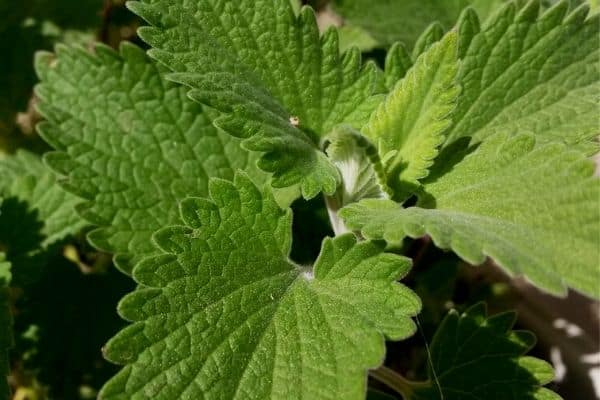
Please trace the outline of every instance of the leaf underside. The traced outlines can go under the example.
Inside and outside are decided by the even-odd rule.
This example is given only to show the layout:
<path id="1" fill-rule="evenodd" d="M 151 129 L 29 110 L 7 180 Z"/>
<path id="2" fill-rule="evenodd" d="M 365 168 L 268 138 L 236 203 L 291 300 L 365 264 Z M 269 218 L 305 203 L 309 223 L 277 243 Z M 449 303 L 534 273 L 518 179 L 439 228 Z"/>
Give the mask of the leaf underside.
<path id="1" fill-rule="evenodd" d="M 342 221 L 337 217 L 337 211 L 346 205 L 367 198 L 390 198 L 392 193 L 387 185 L 384 168 L 375 146 L 357 131 L 348 126 L 340 125 L 326 138 L 326 153 L 331 161 L 340 171 L 342 182 L 337 191 L 331 196 L 325 197 L 330 223 L 336 235 L 348 232 Z"/>
<path id="2" fill-rule="evenodd" d="M 594 165 L 577 151 L 568 151 L 564 145 L 554 143 L 535 148 L 536 143 L 532 135 L 515 135 L 497 134 L 489 138 L 445 173 L 425 184 L 418 207 L 403 208 L 392 201 L 366 201 L 351 205 L 340 212 L 348 228 L 360 230 L 367 238 L 382 239 L 395 243 L 407 236 L 414 237 L 430 235 L 437 246 L 446 249 L 451 249 L 468 262 L 480 265 L 487 255 L 510 273 L 519 275 L 523 274 L 540 287 L 554 293 L 563 294 L 567 285 L 594 297 L 598 296 L 597 289 L 600 284 L 599 254 L 600 230 L 600 210 L 598 206 L 600 182 L 594 175 Z"/>
<path id="3" fill-rule="evenodd" d="M 212 124 L 216 114 L 187 99 L 185 90 L 163 79 L 159 68 L 150 61 L 142 50 L 130 44 L 123 44 L 119 53 L 100 45 L 95 48 L 94 55 L 77 48 L 58 47 L 56 56 L 46 52 L 38 56 L 36 66 L 42 82 L 36 89 L 40 102 L 38 107 L 47 120 L 39 125 L 40 134 L 57 151 L 46 155 L 46 161 L 55 170 L 67 178 L 62 186 L 86 200 L 77 210 L 87 221 L 100 227 L 88 234 L 90 241 L 99 249 L 114 253 L 117 265 L 128 274 L 142 256 L 156 251 L 151 243 L 151 236 L 157 229 L 180 222 L 177 204 L 187 196 L 206 196 L 209 177 L 232 179 L 237 168 L 248 171 L 257 182 L 264 182 L 268 178 L 254 166 L 256 156 L 242 149 L 238 140 L 218 131 Z"/>
<path id="4" fill-rule="evenodd" d="M 136 266 L 133 275 L 143 288 L 125 297 L 119 307 L 120 314 L 133 323 L 110 341 L 104 350 L 107 359 L 126 365 L 102 390 L 100 399 L 300 399 L 363 399 L 366 389 L 366 370 L 380 365 L 384 352 L 384 337 L 396 340 L 410 336 L 416 329 L 411 319 L 420 309 L 418 297 L 395 281 L 409 270 L 410 260 L 384 252 L 382 242 L 357 242 L 352 234 L 325 240 L 319 257 L 313 269 L 296 265 L 289 260 L 291 244 L 291 210 L 281 211 L 268 190 L 262 194 L 245 175 L 237 175 L 234 182 L 210 180 L 210 199 L 190 198 L 180 205 L 184 226 L 168 227 L 156 233 L 154 241 L 164 254 L 146 259 Z"/>
<path id="5" fill-rule="evenodd" d="M 323 191 L 329 195 L 335 191 L 340 178 L 335 168 L 319 150 L 320 140 L 341 122 L 360 130 L 381 99 L 376 94 L 384 90 L 376 66 L 371 62 L 363 67 L 358 48 L 339 55 L 337 31 L 330 29 L 320 38 L 313 10 L 305 6 L 297 17 L 287 1 L 276 0 L 244 0 L 233 2 L 206 0 L 191 2 L 180 0 L 146 0 L 128 3 L 129 7 L 153 26 L 140 28 L 139 35 L 153 47 L 148 53 L 174 72 L 169 78 L 190 88 L 189 97 L 226 113 L 215 123 L 230 134 L 244 138 L 244 147 L 263 153 L 258 166 L 273 174 L 273 185 L 279 188 L 299 183 L 304 197 L 311 198 Z"/>
<path id="6" fill-rule="evenodd" d="M 452 310 L 438 328 L 431 345 L 431 358 L 428 370 L 430 384 L 424 388 L 418 388 L 410 396 L 410 400 L 483 400 L 490 399 L 517 400 L 561 400 L 560 396 L 542 386 L 551 382 L 554 376 L 552 366 L 542 360 L 524 355 L 535 345 L 535 336 L 528 331 L 511 331 L 517 315 L 510 312 L 487 317 L 485 305 L 481 303 L 472 307 L 462 314 Z"/>

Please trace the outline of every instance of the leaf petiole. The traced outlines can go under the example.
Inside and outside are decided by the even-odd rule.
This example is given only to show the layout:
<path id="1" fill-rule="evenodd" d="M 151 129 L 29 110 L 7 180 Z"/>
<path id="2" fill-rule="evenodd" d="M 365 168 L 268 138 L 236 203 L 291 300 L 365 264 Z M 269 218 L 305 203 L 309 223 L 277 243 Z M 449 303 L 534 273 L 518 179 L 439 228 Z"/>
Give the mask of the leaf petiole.
<path id="1" fill-rule="evenodd" d="M 384 384 L 402 396 L 403 399 L 407 400 L 411 398 L 415 388 L 420 387 L 426 387 L 430 385 L 429 381 L 417 382 L 409 380 L 400 374 L 389 368 L 383 365 L 378 368 L 369 371 L 370 376 L 376 380 Z"/>

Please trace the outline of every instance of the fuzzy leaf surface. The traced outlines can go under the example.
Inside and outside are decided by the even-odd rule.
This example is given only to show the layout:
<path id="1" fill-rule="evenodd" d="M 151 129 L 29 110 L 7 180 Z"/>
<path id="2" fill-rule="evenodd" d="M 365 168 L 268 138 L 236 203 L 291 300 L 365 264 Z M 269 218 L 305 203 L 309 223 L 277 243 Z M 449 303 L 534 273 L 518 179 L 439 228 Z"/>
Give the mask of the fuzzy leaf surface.
<path id="1" fill-rule="evenodd" d="M 600 284 L 600 269 L 598 263 L 600 255 L 600 209 L 597 202 L 600 197 L 600 181 L 594 175 L 594 165 L 577 151 L 569 151 L 563 144 L 553 143 L 536 148 L 534 136 L 497 134 L 489 138 L 462 160 L 454 160 L 442 176 L 430 176 L 417 207 L 402 208 L 399 204 L 389 201 L 366 201 L 352 205 L 340 212 L 348 227 L 359 230 L 368 238 L 398 242 L 407 236 L 413 237 L 430 236 L 438 247 L 454 250 L 463 259 L 473 264 L 481 264 L 487 255 L 510 273 L 526 276 L 538 286 L 551 292 L 564 294 L 567 285 L 594 297 L 598 296 L 597 288 Z M 456 157 L 462 157 L 458 152 L 453 152 Z"/>
<path id="2" fill-rule="evenodd" d="M 422 33 L 432 22 L 439 21 L 445 29 L 450 29 L 456 21 L 462 9 L 470 5 L 485 15 L 504 1 L 500 0 L 379 0 L 375 2 L 368 0 L 333 0 L 334 9 L 345 19 L 345 23 L 351 26 L 358 26 L 370 33 L 377 41 L 380 46 L 387 47 L 397 42 L 401 42 L 411 50 Z"/>
<path id="3" fill-rule="evenodd" d="M 399 43 L 395 43 L 388 51 L 386 55 L 384 71 L 384 79 L 386 88 L 390 91 L 394 88 L 398 81 L 403 78 L 413 65 L 413 59 L 406 49 L 405 46 Z"/>
<path id="4" fill-rule="evenodd" d="M 429 48 L 429 47 L 443 38 L 445 32 L 443 26 L 439 22 L 435 22 L 428 26 L 427 28 L 419 37 L 412 52 L 412 59 L 415 60 Z"/>
<path id="5" fill-rule="evenodd" d="M 342 178 L 342 182 L 334 194 L 326 197 L 326 202 L 331 224 L 336 235 L 348 231 L 341 220 L 337 216 L 337 211 L 346 205 L 368 198 L 390 198 L 392 193 L 386 182 L 386 177 L 383 165 L 378 155 L 376 147 L 357 131 L 344 125 L 336 127 L 326 138 L 326 153 L 331 161 L 338 169 Z"/>
<path id="6" fill-rule="evenodd" d="M 282 187 L 300 183 L 303 196 L 310 199 L 320 192 L 333 193 L 340 179 L 338 172 L 319 149 L 320 139 L 342 122 L 360 130 L 381 98 L 375 94 L 382 90 L 377 69 L 372 62 L 363 67 L 358 49 L 339 55 L 337 32 L 333 28 L 320 37 L 313 10 L 305 6 L 297 17 L 286 0 L 245 0 L 237 1 L 203 0 L 192 2 L 181 0 L 144 0 L 128 3 L 129 7 L 153 26 L 139 29 L 140 36 L 153 47 L 148 54 L 174 71 L 168 78 L 190 87 L 189 97 L 227 114 L 215 121 L 218 126 L 233 135 L 243 138 L 245 148 L 264 153 L 258 166 L 273 174 L 273 186 Z"/>
<path id="7" fill-rule="evenodd" d="M 438 152 L 438 147 L 444 142 L 444 133 L 450 126 L 452 122 L 451 116 L 460 90 L 455 83 L 457 68 L 457 34 L 452 32 L 439 42 L 434 44 L 418 58 L 415 64 L 395 86 L 371 116 L 368 124 L 362 129 L 363 133 L 377 145 L 380 156 L 384 161 L 384 166 L 388 179 L 388 185 L 401 197 L 410 193 L 428 173 L 429 168 Z"/>
<path id="8" fill-rule="evenodd" d="M 521 400 L 561 400 L 560 396 L 542 386 L 551 382 L 554 376 L 552 366 L 540 359 L 524 355 L 535 345 L 535 336 L 527 331 L 512 330 L 516 317 L 515 313 L 509 312 L 488 317 L 484 303 L 479 303 L 461 314 L 453 310 L 445 318 L 437 330 L 431 345 L 431 360 L 428 371 L 430 384 L 424 387 L 418 387 L 410 397 L 411 400 L 484 400 L 488 399 Z"/>
<path id="9" fill-rule="evenodd" d="M 388 198 L 389 190 L 384 182 L 385 176 L 381 162 L 377 154 L 376 148 L 363 136 L 358 132 L 349 127 L 339 126 L 327 138 L 328 145 L 326 149 L 327 155 L 338 168 L 342 177 L 342 181 L 340 197 L 340 204 L 349 204 L 365 198 Z"/>
<path id="10" fill-rule="evenodd" d="M 133 323 L 110 341 L 104 351 L 108 359 L 126 366 L 101 390 L 100 399 L 281 399 L 363 399 L 366 392 L 366 371 L 381 364 L 384 353 L 384 337 L 395 340 L 410 336 L 416 328 L 410 317 L 420 310 L 420 301 L 409 289 L 396 282 L 410 267 L 409 259 L 385 253 L 383 242 L 357 242 L 352 234 L 324 240 L 320 255 L 313 268 L 299 266 L 289 260 L 291 244 L 291 211 L 280 209 L 268 190 L 261 192 L 245 175 L 237 175 L 234 181 L 210 180 L 210 199 L 190 198 L 180 204 L 184 226 L 168 227 L 156 233 L 154 241 L 164 254 L 144 259 L 134 270 L 134 278 L 144 287 L 125 297 L 118 308 L 122 316 Z"/>
<path id="11" fill-rule="evenodd" d="M 143 255 L 154 251 L 150 238 L 157 229 L 180 222 L 177 204 L 186 197 L 207 195 L 208 177 L 232 179 L 237 169 L 247 170 L 260 183 L 267 179 L 254 165 L 256 156 L 240 148 L 239 140 L 217 130 L 212 123 L 217 114 L 188 99 L 184 89 L 161 78 L 161 69 L 148 59 L 142 50 L 130 44 L 124 44 L 118 53 L 103 46 L 96 47 L 94 55 L 80 49 L 59 47 L 56 55 L 45 53 L 38 57 L 36 66 L 42 82 L 37 88 L 41 111 L 48 121 L 40 125 L 40 133 L 57 151 L 45 157 L 51 167 L 66 177 L 65 187 L 86 200 L 78 211 L 91 223 L 100 227 L 90 233 L 89 239 L 97 248 L 117 254 L 115 260 L 120 268 L 129 273 L 136 261 Z"/>
<path id="12" fill-rule="evenodd" d="M 471 137 L 476 141 L 480 141 L 497 132 L 534 133 L 539 143 L 560 141 L 592 152 L 597 147 L 589 142 L 598 135 L 598 94 L 600 87 L 600 14 L 588 15 L 588 6 L 581 6 L 569 14 L 569 1 L 561 1 L 541 15 L 539 1 L 533 0 L 520 9 L 513 3 L 508 4 L 479 30 L 477 22 L 471 18 L 466 22 L 471 24 L 468 46 L 460 51 L 463 55 L 458 80 L 463 89 L 454 116 L 454 124 L 448 135 L 448 144 L 463 136 Z"/>

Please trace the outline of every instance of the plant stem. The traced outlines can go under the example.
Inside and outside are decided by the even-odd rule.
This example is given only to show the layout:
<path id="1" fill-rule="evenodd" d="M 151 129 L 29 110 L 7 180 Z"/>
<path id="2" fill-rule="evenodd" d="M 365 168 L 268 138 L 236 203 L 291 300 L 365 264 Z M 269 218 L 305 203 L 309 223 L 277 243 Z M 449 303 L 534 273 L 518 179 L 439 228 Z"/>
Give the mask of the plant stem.
<path id="1" fill-rule="evenodd" d="M 410 399 L 415 387 L 429 386 L 429 382 L 417 382 L 411 381 L 389 368 L 382 365 L 377 369 L 369 371 L 371 377 L 384 384 L 395 391 L 403 397 L 403 399 Z"/>

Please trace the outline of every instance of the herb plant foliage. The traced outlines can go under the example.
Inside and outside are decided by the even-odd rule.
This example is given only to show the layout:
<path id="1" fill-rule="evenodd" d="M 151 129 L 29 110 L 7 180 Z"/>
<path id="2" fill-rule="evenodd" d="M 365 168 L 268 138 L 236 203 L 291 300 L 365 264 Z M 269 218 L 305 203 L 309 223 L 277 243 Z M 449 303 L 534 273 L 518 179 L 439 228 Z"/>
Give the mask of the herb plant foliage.
<path id="1" fill-rule="evenodd" d="M 11 287 L 30 285 L 40 268 L 52 268 L 45 260 L 65 242 L 83 232 L 94 249 L 112 254 L 115 265 L 138 285 L 118 303 L 118 313 L 128 324 L 102 347 L 103 357 L 121 367 L 98 392 L 99 399 L 282 399 L 361 399 L 382 396 L 371 383 L 379 380 L 405 399 L 560 399 L 547 385 L 554 378 L 551 365 L 527 354 L 536 341 L 532 333 L 516 329 L 514 312 L 489 316 L 483 303 L 449 310 L 426 349 L 425 361 L 410 380 L 382 366 L 389 343 L 408 339 L 419 330 L 418 317 L 424 303 L 404 279 L 412 265 L 407 249 L 425 237 L 471 264 L 495 264 L 511 276 L 521 276 L 543 291 L 562 296 L 570 289 L 600 299 L 600 185 L 589 157 L 597 152 L 600 75 L 600 20 L 585 4 L 498 1 L 394 2 L 367 12 L 369 2 L 333 1 L 332 8 L 386 52 L 384 56 L 364 57 L 356 46 L 341 52 L 337 28 L 319 29 L 313 8 L 286 0 L 139 0 L 126 6 L 146 23 L 137 32 L 149 50 L 125 41 L 115 50 L 101 43 L 90 48 L 59 44 L 54 51 L 36 53 L 36 107 L 43 118 L 36 130 L 51 149 L 43 154 L 25 150 L 0 156 L 0 374 L 9 375 L 9 349 L 14 343 Z M 335 235 L 323 239 L 317 259 L 304 265 L 291 258 L 292 246 L 299 246 L 291 205 L 308 201 L 321 203 Z M 11 389 L 0 379 L 0 399 L 8 398 Z"/>

